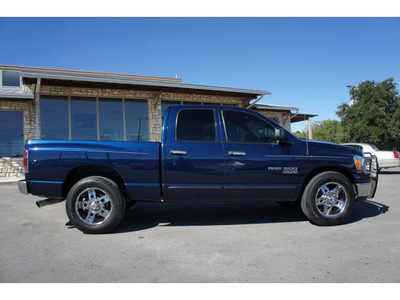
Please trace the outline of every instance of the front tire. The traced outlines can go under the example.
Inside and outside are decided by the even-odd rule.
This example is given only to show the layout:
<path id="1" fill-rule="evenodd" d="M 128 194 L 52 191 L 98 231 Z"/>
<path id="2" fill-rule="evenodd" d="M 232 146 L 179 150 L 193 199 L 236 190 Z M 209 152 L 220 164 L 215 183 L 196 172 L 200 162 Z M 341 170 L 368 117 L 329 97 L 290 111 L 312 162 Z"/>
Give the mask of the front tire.
<path id="1" fill-rule="evenodd" d="M 125 198 L 119 189 L 117 184 L 113 181 L 105 177 L 91 176 L 78 181 L 71 189 L 68 194 L 66 201 L 66 212 L 71 223 L 82 232 L 87 233 L 95 234 L 108 232 L 115 228 L 121 221 L 125 212 Z"/>
<path id="2" fill-rule="evenodd" d="M 355 201 L 355 193 L 352 184 L 348 178 L 340 173 L 331 171 L 319 174 L 310 181 L 305 188 L 301 202 L 301 207 L 303 212 L 310 221 L 315 224 L 324 226 L 331 225 L 339 225 L 344 223 L 348 220 L 354 209 Z"/>

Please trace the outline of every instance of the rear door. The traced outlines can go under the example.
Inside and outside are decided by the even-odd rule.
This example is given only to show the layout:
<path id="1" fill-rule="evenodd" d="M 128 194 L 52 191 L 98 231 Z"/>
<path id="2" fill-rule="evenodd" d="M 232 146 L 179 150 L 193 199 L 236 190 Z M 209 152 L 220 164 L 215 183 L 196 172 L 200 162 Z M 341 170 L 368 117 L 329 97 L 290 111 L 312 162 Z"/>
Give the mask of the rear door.
<path id="1" fill-rule="evenodd" d="M 163 191 L 168 200 L 188 201 L 205 200 L 221 200 L 223 186 L 224 164 L 224 155 L 221 141 L 220 128 L 215 108 L 204 106 L 188 106 L 184 107 L 171 107 L 165 125 L 164 131 L 166 135 L 164 138 L 165 143 L 163 147 L 165 161 L 163 161 L 164 178 Z"/>

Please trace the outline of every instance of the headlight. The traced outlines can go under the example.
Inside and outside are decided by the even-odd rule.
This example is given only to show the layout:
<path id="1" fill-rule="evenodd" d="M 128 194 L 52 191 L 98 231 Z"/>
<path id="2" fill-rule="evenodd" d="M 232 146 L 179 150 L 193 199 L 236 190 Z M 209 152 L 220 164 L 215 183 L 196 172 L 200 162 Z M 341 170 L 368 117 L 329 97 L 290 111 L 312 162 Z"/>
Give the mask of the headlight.
<path id="1" fill-rule="evenodd" d="M 353 157 L 355 166 L 357 171 L 357 173 L 363 173 L 364 171 L 364 157 L 362 157 L 357 155 Z"/>

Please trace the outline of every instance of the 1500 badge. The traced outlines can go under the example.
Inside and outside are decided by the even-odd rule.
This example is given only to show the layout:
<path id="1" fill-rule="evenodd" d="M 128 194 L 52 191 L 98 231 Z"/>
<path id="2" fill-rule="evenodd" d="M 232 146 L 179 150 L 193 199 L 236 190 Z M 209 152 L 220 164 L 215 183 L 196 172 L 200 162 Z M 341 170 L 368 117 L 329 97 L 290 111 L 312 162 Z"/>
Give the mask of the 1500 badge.
<path id="1" fill-rule="evenodd" d="M 268 171 L 282 171 L 283 174 L 297 174 L 298 172 L 298 168 L 296 167 L 268 167 Z"/>

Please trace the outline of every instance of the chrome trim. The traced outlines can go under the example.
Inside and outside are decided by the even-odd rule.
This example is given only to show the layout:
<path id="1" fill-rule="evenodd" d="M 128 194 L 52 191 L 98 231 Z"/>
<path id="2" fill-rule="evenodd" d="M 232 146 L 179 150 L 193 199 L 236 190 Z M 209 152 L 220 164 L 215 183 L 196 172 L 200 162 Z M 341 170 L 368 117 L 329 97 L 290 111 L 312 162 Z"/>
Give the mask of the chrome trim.
<path id="1" fill-rule="evenodd" d="M 233 151 L 229 151 L 228 154 L 230 156 L 245 156 L 248 155 L 244 152 Z"/>
<path id="2" fill-rule="evenodd" d="M 365 197 L 369 195 L 370 193 L 371 187 L 371 183 L 356 183 L 357 196 L 360 197 Z"/>
<path id="3" fill-rule="evenodd" d="M 170 150 L 170 154 L 173 155 L 186 155 L 187 153 L 186 151 L 180 150 Z"/>
<path id="4" fill-rule="evenodd" d="M 184 186 L 168 186 L 168 189 L 171 190 L 223 190 L 223 186 L 205 186 L 191 185 L 188 185 Z"/>
<path id="5" fill-rule="evenodd" d="M 58 203 L 64 201 L 64 199 L 44 199 L 46 200 L 42 200 L 36 201 L 36 203 L 37 207 L 41 208 L 42 207 Z"/>
<path id="6" fill-rule="evenodd" d="M 299 187 L 295 185 L 281 185 L 277 184 L 275 185 L 226 185 L 224 186 L 224 190 L 277 190 L 281 189 L 288 190 L 298 189 Z"/>
<path id="7" fill-rule="evenodd" d="M 326 217 L 336 217 L 342 214 L 345 209 L 346 208 L 349 196 L 345 188 L 340 184 L 336 182 L 329 182 L 320 186 L 315 196 L 315 202 L 318 212 L 322 215 Z"/>
<path id="8" fill-rule="evenodd" d="M 26 194 L 30 194 L 28 193 L 27 182 L 25 180 L 21 180 L 19 181 L 18 182 L 18 188 L 21 193 Z"/>

